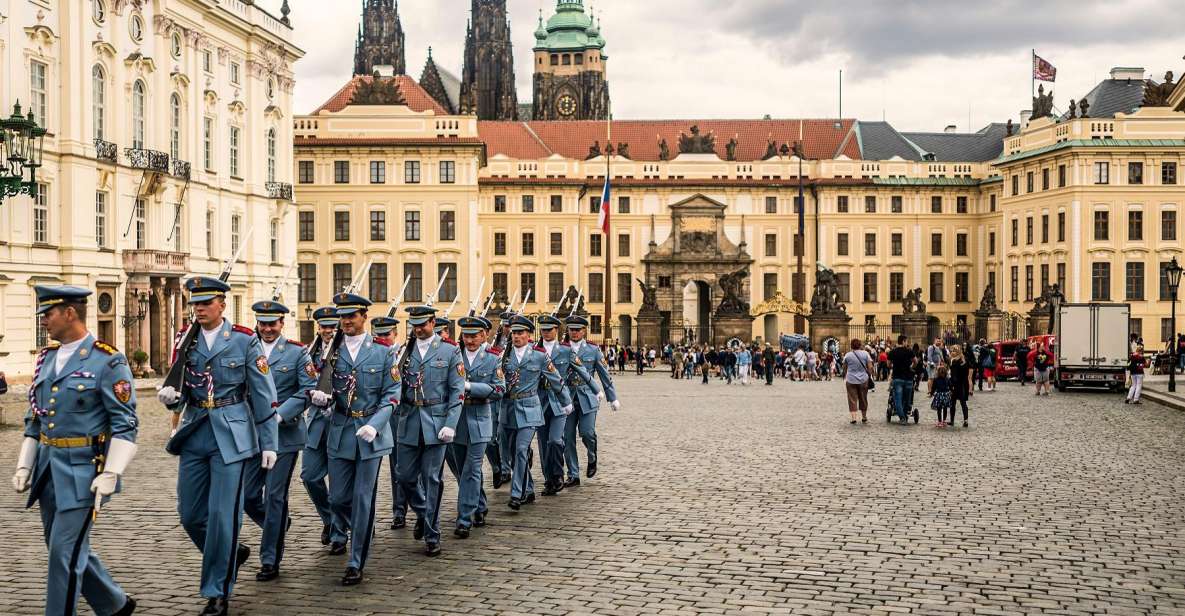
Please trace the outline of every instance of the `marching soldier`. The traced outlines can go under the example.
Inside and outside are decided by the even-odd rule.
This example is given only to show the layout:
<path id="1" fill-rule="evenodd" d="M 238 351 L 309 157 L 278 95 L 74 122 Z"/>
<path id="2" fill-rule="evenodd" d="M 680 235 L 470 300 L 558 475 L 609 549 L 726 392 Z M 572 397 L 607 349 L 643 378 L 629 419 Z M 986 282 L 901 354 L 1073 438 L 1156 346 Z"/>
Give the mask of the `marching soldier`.
<path id="1" fill-rule="evenodd" d="M 310 395 L 313 405 L 331 409 L 327 443 L 330 469 L 331 506 L 337 522 L 333 530 L 333 553 L 341 552 L 346 540 L 344 529 L 348 525 L 351 533 L 349 557 L 341 585 L 350 586 L 361 583 L 372 539 L 378 476 L 382 458 L 390 453 L 395 441 L 389 421 L 400 399 L 400 378 L 389 344 L 377 341 L 366 332 L 368 299 L 352 293 L 340 293 L 334 297 L 343 337 L 321 370 L 333 369 L 332 396 L 315 388 Z"/>
<path id="2" fill-rule="evenodd" d="M 228 613 L 230 598 L 238 568 L 249 558 L 250 549 L 239 543 L 246 467 L 257 454 L 264 470 L 273 468 L 277 458 L 276 394 L 266 357 L 254 330 L 227 322 L 223 317 L 229 285 L 215 278 L 199 276 L 186 281 L 196 320 L 190 327 L 200 327 L 191 349 L 174 348 L 176 361 L 184 361 L 185 374 L 182 392 L 166 385 L 157 392 L 160 400 L 182 418 L 166 449 L 180 458 L 177 489 L 180 520 L 190 538 L 202 553 L 201 595 L 209 600 L 201 616 L 222 616 Z"/>
<path id="3" fill-rule="evenodd" d="M 396 474 L 398 453 L 398 447 L 393 447 L 391 452 L 388 456 L 390 479 L 392 493 L 393 519 L 391 525 L 391 529 L 401 529 L 406 527 L 406 515 L 408 508 L 408 499 L 398 482 Z M 400 357 L 402 346 L 395 341 L 395 330 L 399 323 L 397 319 L 385 316 L 380 316 L 371 320 L 372 331 L 376 341 L 385 341 L 390 343 L 391 352 L 395 358 Z M 394 436 L 395 426 L 392 424 L 393 436 Z"/>
<path id="4" fill-rule="evenodd" d="M 558 330 L 563 324 L 560 318 L 550 315 L 539 317 L 538 324 L 542 340 L 540 345 L 548 355 L 556 369 L 563 378 L 564 384 L 558 389 L 552 389 L 547 381 L 542 381 L 540 394 L 543 407 L 544 428 L 538 431 L 538 444 L 545 483 L 543 496 L 554 496 L 564 488 L 564 452 L 567 415 L 560 409 L 566 406 L 571 410 L 570 402 L 566 405 L 560 403 L 560 392 L 566 393 L 568 400 L 572 399 L 571 384 L 575 382 L 583 383 L 590 382 L 589 375 L 569 344 L 558 341 Z"/>
<path id="5" fill-rule="evenodd" d="M 598 392 L 590 377 L 585 383 L 572 382 L 575 411 L 567 420 L 565 439 L 565 454 L 568 478 L 564 483 L 565 487 L 580 486 L 580 470 L 576 444 L 577 429 L 586 448 L 588 461 L 587 476 L 593 478 L 597 471 L 597 439 L 595 431 L 595 423 L 599 399 L 603 394 L 614 411 L 620 410 L 621 406 L 617 398 L 613 383 L 608 371 L 608 365 L 600 348 L 586 341 L 588 320 L 578 315 L 572 315 L 565 320 L 575 353 L 583 365 L 595 371 L 604 393 Z"/>
<path id="6" fill-rule="evenodd" d="M 501 360 L 507 381 L 507 397 L 509 404 L 503 406 L 501 422 L 507 445 L 503 456 L 511 459 L 511 480 L 509 508 L 516 511 L 525 503 L 532 503 L 535 499 L 533 479 L 530 474 L 531 444 L 536 429 L 544 425 L 542 405 L 538 394 L 544 387 L 541 378 L 556 392 L 563 414 L 571 413 L 572 406 L 561 377 L 542 347 L 531 347 L 530 342 L 534 327 L 530 319 L 516 315 L 511 321 L 512 347 L 504 352 Z"/>
<path id="7" fill-rule="evenodd" d="M 382 316 L 371 319 L 372 334 L 375 340 L 385 341 L 392 350 L 396 350 L 395 341 L 396 336 L 395 330 L 399 322 L 397 319 L 385 316 Z"/>
<path id="8" fill-rule="evenodd" d="M 282 335 L 287 307 L 275 301 L 261 301 L 251 306 L 257 317 L 257 331 L 277 395 L 277 400 L 282 401 L 277 411 L 278 433 L 277 461 L 274 467 L 266 473 L 264 496 L 266 511 L 261 543 L 261 568 L 255 577 L 259 581 L 269 581 L 278 577 L 285 546 L 285 536 L 291 521 L 289 514 L 289 488 L 299 452 L 303 449 L 307 440 L 304 412 L 307 406 L 307 392 L 316 386 L 315 371 L 305 368 L 311 364 L 303 344 L 286 338 Z"/>
<path id="9" fill-rule="evenodd" d="M 335 521 L 333 517 L 329 499 L 327 450 L 325 444 L 328 421 L 322 409 L 308 409 L 306 425 L 306 440 L 301 460 L 301 479 L 323 524 L 320 540 L 322 545 L 330 545 Z M 303 369 L 307 377 L 315 383 L 319 376 L 322 358 L 322 350 L 332 343 L 339 324 L 336 307 L 326 306 L 315 310 L 312 317 L 318 323 L 318 337 L 309 348 Z M 332 554 L 343 554 L 344 543 L 331 549 Z M 342 537 L 347 529 L 343 528 L 340 532 Z"/>
<path id="10" fill-rule="evenodd" d="M 487 448 L 487 456 L 492 466 L 492 489 L 498 489 L 504 484 L 509 482 L 511 477 L 510 464 L 512 456 L 508 451 L 505 433 L 502 429 L 501 423 L 504 409 L 510 406 L 511 402 L 508 397 L 504 396 L 501 401 L 494 404 L 494 437 Z M 510 342 L 512 338 L 511 327 L 511 321 L 517 315 L 511 309 L 507 309 L 499 315 L 502 337 L 504 346 L 511 346 Z M 500 354 L 505 350 L 500 348 L 496 351 Z"/>
<path id="11" fill-rule="evenodd" d="M 464 317 L 459 320 L 464 348 L 461 353 L 463 365 L 467 378 L 464 384 L 465 394 L 461 416 L 454 441 L 447 445 L 446 462 L 458 482 L 457 515 L 454 535 L 459 538 L 468 538 L 473 526 L 483 527 L 488 509 L 482 482 L 482 466 L 486 447 L 494 435 L 491 403 L 501 399 L 505 391 L 505 381 L 498 353 L 484 348 L 490 323 L 482 317 Z"/>
<path id="12" fill-rule="evenodd" d="M 398 461 L 397 476 L 417 516 L 414 538 L 426 542 L 425 555 L 432 556 L 440 555 L 439 508 L 442 474 L 446 445 L 454 440 L 464 397 L 465 368 L 455 343 L 439 338 L 434 332 L 435 309 L 429 306 L 413 306 L 408 309 L 408 322 L 414 329 L 415 340 L 408 340 L 399 363 L 403 379 L 403 395 L 398 417 Z"/>
<path id="13" fill-rule="evenodd" d="M 448 341 L 453 341 L 450 331 L 453 322 L 447 316 L 439 316 L 435 318 L 434 333 L 443 340 Z"/>
<path id="14" fill-rule="evenodd" d="M 27 508 L 39 503 L 44 535 L 49 552 L 45 615 L 75 615 L 80 594 L 96 614 L 131 615 L 137 603 L 114 581 L 90 546 L 89 531 L 101 508 L 120 487 L 120 480 L 136 451 L 137 423 L 135 393 L 126 358 L 110 345 L 96 340 L 86 329 L 86 305 L 90 290 L 69 286 L 36 286 L 37 313 L 49 336 L 56 341 L 40 352 L 29 394 L 30 407 L 25 417 L 25 431 L 12 484 L 18 493 L 30 490 Z"/>

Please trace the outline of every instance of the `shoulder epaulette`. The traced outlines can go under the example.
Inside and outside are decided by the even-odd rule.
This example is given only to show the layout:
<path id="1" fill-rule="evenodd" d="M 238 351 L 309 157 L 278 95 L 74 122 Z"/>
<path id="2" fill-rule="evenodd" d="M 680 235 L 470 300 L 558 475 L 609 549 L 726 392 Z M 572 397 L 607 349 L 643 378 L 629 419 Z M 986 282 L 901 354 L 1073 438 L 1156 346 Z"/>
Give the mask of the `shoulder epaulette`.
<path id="1" fill-rule="evenodd" d="M 538 351 L 546 353 L 546 349 L 543 345 L 538 345 L 533 348 L 537 351 Z"/>
<path id="2" fill-rule="evenodd" d="M 492 355 L 501 357 L 502 351 L 498 349 L 494 348 L 491 347 L 486 350 L 486 352 Z"/>
<path id="3" fill-rule="evenodd" d="M 374 338 L 373 341 L 375 343 L 389 348 L 392 344 L 389 340 L 377 338 Z"/>
<path id="4" fill-rule="evenodd" d="M 61 345 L 61 343 L 57 341 L 51 341 L 41 350 L 44 351 L 53 350 L 59 348 Z"/>
<path id="5" fill-rule="evenodd" d="M 110 355 L 114 355 L 120 353 L 117 349 L 111 345 L 105 342 L 96 339 L 93 344 L 93 348 L 103 352 Z"/>
<path id="6" fill-rule="evenodd" d="M 448 339 L 442 338 L 441 341 L 452 346 L 457 347 L 458 343 L 452 339 Z"/>
<path id="7" fill-rule="evenodd" d="M 301 348 L 305 347 L 306 345 L 299 341 L 289 339 L 287 342 L 292 345 L 296 347 Z"/>
<path id="8" fill-rule="evenodd" d="M 239 333 L 252 336 L 256 334 L 255 330 L 241 325 L 236 324 L 232 326 L 232 330 Z"/>

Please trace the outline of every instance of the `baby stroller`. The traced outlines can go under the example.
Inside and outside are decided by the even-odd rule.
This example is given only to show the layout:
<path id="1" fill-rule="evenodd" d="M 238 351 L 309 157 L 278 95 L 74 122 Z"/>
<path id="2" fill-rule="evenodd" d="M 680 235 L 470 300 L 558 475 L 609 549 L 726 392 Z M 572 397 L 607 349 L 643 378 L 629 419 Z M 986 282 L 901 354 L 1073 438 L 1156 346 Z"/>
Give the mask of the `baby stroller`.
<path id="1" fill-rule="evenodd" d="M 892 423 L 893 418 L 897 416 L 893 398 L 893 393 L 892 388 L 889 388 L 887 399 L 886 419 L 887 423 Z M 907 418 L 911 417 L 914 424 L 919 423 L 920 417 L 919 410 L 915 406 L 911 411 L 907 411 Z M 909 394 L 908 406 L 912 406 L 914 392 L 911 387 Z"/>

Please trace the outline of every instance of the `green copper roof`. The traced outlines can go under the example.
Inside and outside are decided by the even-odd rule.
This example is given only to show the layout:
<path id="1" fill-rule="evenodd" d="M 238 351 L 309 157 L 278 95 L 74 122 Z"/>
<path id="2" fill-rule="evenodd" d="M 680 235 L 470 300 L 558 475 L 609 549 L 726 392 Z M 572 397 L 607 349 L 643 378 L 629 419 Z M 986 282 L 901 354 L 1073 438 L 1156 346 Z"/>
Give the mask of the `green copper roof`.
<path id="1" fill-rule="evenodd" d="M 600 35 L 599 28 L 592 16 L 584 11 L 583 0 L 557 0 L 556 13 L 544 25 L 540 14 L 540 23 L 535 33 L 536 43 L 534 51 L 573 51 L 591 49 L 603 49 L 605 42 Z"/>
<path id="2" fill-rule="evenodd" d="M 1075 139 L 1044 146 L 1033 150 L 1019 152 L 1014 154 L 996 159 L 992 164 L 999 165 L 1038 156 L 1046 153 L 1069 148 L 1104 148 L 1127 147 L 1185 147 L 1185 140 L 1179 139 Z"/>
<path id="3" fill-rule="evenodd" d="M 973 178 L 951 177 L 921 178 L 912 178 L 894 177 L 882 178 L 876 177 L 872 179 L 874 185 L 897 186 L 974 186 L 978 185 L 983 181 L 988 181 Z"/>

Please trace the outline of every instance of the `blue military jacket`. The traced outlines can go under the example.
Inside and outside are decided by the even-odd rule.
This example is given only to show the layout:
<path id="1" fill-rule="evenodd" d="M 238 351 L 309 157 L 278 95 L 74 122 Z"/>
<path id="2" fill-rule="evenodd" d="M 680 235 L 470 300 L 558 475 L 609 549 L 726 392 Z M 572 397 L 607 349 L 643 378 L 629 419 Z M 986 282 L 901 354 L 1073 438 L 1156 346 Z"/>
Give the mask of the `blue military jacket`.
<path id="1" fill-rule="evenodd" d="M 617 400 L 614 384 L 608 370 L 608 364 L 600 348 L 588 342 L 584 342 L 576 353 L 591 377 L 594 372 L 597 377 L 608 401 L 612 402 Z M 599 404 L 597 386 L 589 376 L 581 376 L 573 374 L 569 380 L 573 396 L 579 400 L 582 413 L 588 414 L 597 412 Z"/>
<path id="2" fill-rule="evenodd" d="M 328 424 L 328 416 L 332 409 L 323 409 L 310 405 L 306 414 L 306 447 L 315 450 L 319 450 L 323 447 Z M 313 389 L 319 379 L 320 369 L 323 360 L 321 354 L 322 346 L 315 340 L 305 355 L 305 364 L 303 369 L 311 380 Z"/>
<path id="3" fill-rule="evenodd" d="M 587 383 L 591 382 L 589 374 L 569 344 L 557 342 L 549 356 L 557 371 L 564 380 L 563 388 L 571 400 L 573 382 Z M 560 403 L 560 398 L 556 390 L 552 388 L 547 380 L 541 380 L 541 400 L 547 408 L 544 412 L 550 412 L 554 417 L 563 415 L 562 408 L 567 405 Z M 546 353 L 546 346 L 541 342 L 540 346 Z"/>
<path id="4" fill-rule="evenodd" d="M 37 361 L 37 370 L 31 386 L 30 407 L 25 416 L 25 436 L 41 440 L 34 468 L 28 506 L 36 502 L 47 483 L 53 481 L 55 503 L 58 511 L 93 507 L 94 499 L 90 486 L 97 473 L 97 456 L 105 453 L 109 439 L 136 440 L 138 426 L 134 385 L 126 358 L 114 348 L 88 335 L 59 372 L 55 366 L 58 343 L 43 349 Z M 82 437 L 89 437 L 90 445 L 77 446 Z M 79 439 L 73 443 L 65 439 Z"/>
<path id="5" fill-rule="evenodd" d="M 454 442 L 460 445 L 467 445 L 488 442 L 493 439 L 493 421 L 491 403 L 502 399 L 506 385 L 504 375 L 500 366 L 500 354 L 480 348 L 471 364 L 466 351 L 462 349 L 461 354 L 470 387 L 469 391 L 465 396 L 461 417 Z"/>
<path id="6" fill-rule="evenodd" d="M 369 333 L 358 348 L 357 357 L 351 358 L 344 341 L 340 346 L 334 371 L 332 413 L 329 419 L 327 447 L 329 455 L 334 458 L 352 460 L 368 460 L 389 454 L 394 448 L 394 438 L 390 423 L 394 409 L 400 401 L 400 376 L 389 345 L 375 340 Z M 368 443 L 357 437 L 356 432 L 365 425 L 370 425 L 378 432 L 373 442 Z"/>
<path id="7" fill-rule="evenodd" d="M 421 356 L 415 339 L 408 341 L 404 360 L 400 367 L 403 378 L 403 395 L 398 417 L 398 431 L 399 443 L 407 445 L 418 445 L 421 441 L 428 445 L 442 444 L 437 435 L 446 426 L 456 431 L 460 419 L 464 394 L 465 370 L 459 350 L 454 342 L 442 340 L 439 336 L 434 336 L 425 355 Z"/>
<path id="8" fill-rule="evenodd" d="M 270 376 L 270 368 L 254 331 L 225 320 L 211 347 L 206 346 L 205 337 L 199 332 L 185 368 L 182 398 L 173 409 L 183 407 L 185 412 L 176 434 L 168 443 L 167 450 L 178 455 L 182 444 L 204 421 L 209 420 L 224 463 L 228 464 L 250 458 L 264 451 L 277 451 L 278 428 L 273 416 L 277 407 L 275 387 Z"/>
<path id="9" fill-rule="evenodd" d="M 305 366 L 310 365 L 304 345 L 281 336 L 277 340 L 268 359 L 269 370 L 274 384 L 279 405 L 277 412 L 282 419 L 278 428 L 278 453 L 288 453 L 297 452 L 305 446 L 307 436 L 304 415 L 304 411 L 308 403 L 308 392 L 316 386 L 316 370 L 308 371 Z"/>
<path id="10" fill-rule="evenodd" d="M 538 427 L 544 425 L 542 404 L 538 393 L 544 390 L 543 380 L 553 391 L 561 407 L 571 404 L 570 396 L 563 386 L 563 379 L 542 347 L 528 347 L 520 363 L 513 346 L 509 348 L 505 370 L 507 385 L 507 401 L 502 405 L 501 426 L 511 429 L 530 427 Z"/>

